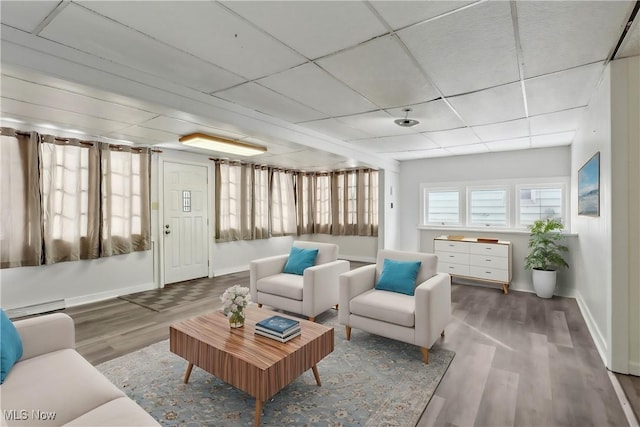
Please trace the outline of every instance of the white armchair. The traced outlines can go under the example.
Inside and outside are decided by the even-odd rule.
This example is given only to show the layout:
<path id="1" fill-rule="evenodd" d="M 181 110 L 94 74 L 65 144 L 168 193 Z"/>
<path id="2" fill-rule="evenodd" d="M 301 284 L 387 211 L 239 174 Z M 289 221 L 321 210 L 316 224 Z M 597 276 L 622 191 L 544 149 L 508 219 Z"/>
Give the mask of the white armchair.
<path id="1" fill-rule="evenodd" d="M 257 303 L 261 308 L 262 304 L 306 316 L 313 322 L 317 315 L 338 304 L 338 279 L 340 274 L 349 271 L 350 265 L 348 261 L 338 259 L 338 246 L 333 244 L 299 241 L 295 241 L 292 246 L 303 249 L 318 249 L 318 253 L 313 266 L 305 269 L 302 275 L 283 273 L 284 267 L 288 259 L 288 254 L 259 259 L 250 262 L 250 289 L 252 301 Z"/>
<path id="2" fill-rule="evenodd" d="M 346 326 L 346 336 L 349 341 L 352 327 L 389 338 L 420 346 L 424 363 L 428 363 L 428 350 L 444 332 L 445 327 L 450 320 L 451 310 L 451 277 L 445 273 L 437 273 L 437 257 L 433 254 L 387 250 L 379 250 L 377 257 L 377 263 L 355 269 L 341 275 L 339 285 L 339 322 Z M 403 261 L 421 261 L 416 280 L 415 295 L 411 295 L 374 289 L 382 272 L 384 259 Z"/>

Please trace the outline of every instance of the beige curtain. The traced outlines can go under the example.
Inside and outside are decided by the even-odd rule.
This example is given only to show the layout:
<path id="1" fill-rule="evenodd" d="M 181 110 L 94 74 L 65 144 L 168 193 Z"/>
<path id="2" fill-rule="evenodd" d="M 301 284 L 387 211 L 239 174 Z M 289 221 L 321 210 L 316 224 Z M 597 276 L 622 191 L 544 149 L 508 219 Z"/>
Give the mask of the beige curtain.
<path id="1" fill-rule="evenodd" d="M 216 159 L 215 168 L 216 179 L 215 186 L 215 235 L 216 241 L 221 242 L 239 240 L 264 239 L 269 237 L 269 171 L 268 167 Z"/>
<path id="2" fill-rule="evenodd" d="M 363 236 L 378 236 L 378 171 L 366 169 L 357 171 L 357 225 L 358 235 Z"/>
<path id="3" fill-rule="evenodd" d="M 137 148 L 125 146 L 116 146 L 104 143 L 100 145 L 102 168 L 102 219 L 101 256 L 108 256 L 146 250 L 150 250 L 150 152 L 148 148 Z"/>
<path id="4" fill-rule="evenodd" d="M 62 139 L 49 135 L 42 136 L 40 165 L 42 181 L 43 235 L 44 244 L 45 264 L 83 259 L 91 259 L 99 257 L 100 213 L 100 155 L 98 143 L 84 142 L 74 139 Z"/>
<path id="5" fill-rule="evenodd" d="M 38 155 L 39 143 L 39 135 L 35 132 L 25 133 L 9 128 L 1 128 L 0 141 L 0 268 L 40 265 L 42 256 L 41 209 L 40 201 Z"/>
<path id="6" fill-rule="evenodd" d="M 313 232 L 316 233 L 327 234 L 331 233 L 331 227 L 332 219 L 331 211 L 332 207 L 331 202 L 331 178 L 329 174 L 315 174 L 313 178 L 315 188 L 314 217 Z"/>
<path id="7" fill-rule="evenodd" d="M 268 167 L 264 166 L 255 166 L 251 169 L 253 182 L 252 218 L 252 239 L 264 239 L 269 237 L 269 207 L 270 203 L 269 190 L 269 180 L 270 172 Z"/>
<path id="8" fill-rule="evenodd" d="M 297 216 L 297 235 L 314 233 L 314 215 L 315 187 L 313 177 L 313 175 L 300 172 L 296 174 L 296 194 Z"/>
<path id="9" fill-rule="evenodd" d="M 270 213 L 271 235 L 273 236 L 296 235 L 296 212 L 295 201 L 294 174 L 290 171 L 277 170 L 273 169 L 271 173 L 270 192 L 271 196 Z"/>

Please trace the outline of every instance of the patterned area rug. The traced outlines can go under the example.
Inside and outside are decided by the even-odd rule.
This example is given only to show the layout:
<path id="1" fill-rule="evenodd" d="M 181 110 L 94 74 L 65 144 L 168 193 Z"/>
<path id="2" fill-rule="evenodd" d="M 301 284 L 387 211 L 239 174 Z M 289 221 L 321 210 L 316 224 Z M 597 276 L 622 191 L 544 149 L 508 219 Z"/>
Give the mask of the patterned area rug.
<path id="1" fill-rule="evenodd" d="M 336 344 L 334 352 L 317 364 L 323 386 L 317 387 L 311 371 L 305 373 L 263 405 L 262 426 L 304 425 L 343 426 L 415 426 L 454 357 L 454 352 L 434 347 L 430 352 L 430 362 L 427 366 L 421 362 L 421 354 L 417 347 L 353 329 L 351 341 L 346 341 L 343 327 L 335 324 L 337 315 L 324 322 L 335 327 Z M 188 385 L 181 382 L 188 362 L 168 351 L 168 341 L 164 341 L 97 366 L 100 371 L 165 426 L 253 426 L 255 402 L 253 398 L 194 366 Z"/>
<path id="2" fill-rule="evenodd" d="M 193 280 L 169 284 L 161 289 L 157 289 L 135 293 L 119 297 L 119 298 L 141 306 L 154 311 L 159 312 L 181 305 L 191 303 L 205 299 L 218 299 L 227 286 L 220 286 L 215 284 L 216 282 L 208 278 L 203 278 Z M 240 283 L 249 281 L 245 274 L 237 273 L 226 275 L 227 279 L 235 280 Z"/>

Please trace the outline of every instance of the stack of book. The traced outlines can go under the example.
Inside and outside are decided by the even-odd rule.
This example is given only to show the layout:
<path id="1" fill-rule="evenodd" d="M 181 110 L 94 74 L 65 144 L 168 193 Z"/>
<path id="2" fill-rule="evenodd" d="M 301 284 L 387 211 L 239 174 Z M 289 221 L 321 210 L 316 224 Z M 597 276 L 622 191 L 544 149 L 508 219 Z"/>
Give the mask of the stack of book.
<path id="1" fill-rule="evenodd" d="M 255 330 L 256 334 L 276 340 L 284 343 L 301 334 L 301 330 L 299 321 L 292 319 L 276 315 L 268 318 L 256 323 Z"/>

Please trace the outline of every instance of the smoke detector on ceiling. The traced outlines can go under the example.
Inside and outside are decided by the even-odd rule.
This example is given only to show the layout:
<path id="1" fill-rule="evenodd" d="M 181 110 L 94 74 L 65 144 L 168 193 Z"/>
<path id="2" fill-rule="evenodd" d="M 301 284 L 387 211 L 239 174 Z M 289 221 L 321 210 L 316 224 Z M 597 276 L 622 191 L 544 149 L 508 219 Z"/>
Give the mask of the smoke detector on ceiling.
<path id="1" fill-rule="evenodd" d="M 416 125 L 420 123 L 418 120 L 408 118 L 408 114 L 413 110 L 410 108 L 404 108 L 403 110 L 405 113 L 405 118 L 401 119 L 398 119 L 394 120 L 394 123 L 402 127 L 411 127 Z"/>

